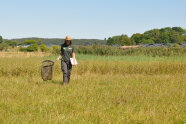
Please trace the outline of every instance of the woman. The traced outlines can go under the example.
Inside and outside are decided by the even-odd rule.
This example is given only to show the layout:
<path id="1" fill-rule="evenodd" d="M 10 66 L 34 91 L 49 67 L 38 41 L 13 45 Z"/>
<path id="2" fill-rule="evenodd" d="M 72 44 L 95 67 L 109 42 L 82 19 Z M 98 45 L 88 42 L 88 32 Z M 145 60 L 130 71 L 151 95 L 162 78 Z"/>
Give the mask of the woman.
<path id="1" fill-rule="evenodd" d="M 63 74 L 63 82 L 64 84 L 68 83 L 69 85 L 70 81 L 70 77 L 72 68 L 72 65 L 76 65 L 74 64 L 75 62 L 75 50 L 73 46 L 72 45 L 71 39 L 70 36 L 66 36 L 65 41 L 65 43 L 61 45 L 61 54 L 57 59 L 58 62 L 62 56 L 61 63 L 61 67 Z M 71 58 L 73 57 L 73 64 L 71 64 L 70 59 Z"/>

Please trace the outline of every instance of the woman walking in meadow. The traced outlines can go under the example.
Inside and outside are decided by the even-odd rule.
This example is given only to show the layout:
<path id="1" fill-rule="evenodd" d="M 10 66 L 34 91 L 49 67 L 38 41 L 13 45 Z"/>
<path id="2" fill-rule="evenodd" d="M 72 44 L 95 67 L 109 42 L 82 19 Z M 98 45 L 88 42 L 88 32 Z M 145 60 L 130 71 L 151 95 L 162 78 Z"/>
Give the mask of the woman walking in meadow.
<path id="1" fill-rule="evenodd" d="M 71 36 L 66 36 L 65 41 L 65 43 L 61 45 L 61 53 L 59 57 L 58 56 L 57 61 L 59 61 L 61 57 L 61 67 L 63 74 L 63 84 L 67 84 L 68 83 L 69 85 L 70 81 L 70 78 L 71 74 L 72 66 L 75 65 L 75 49 L 72 45 L 72 41 L 70 37 Z M 71 64 L 70 58 L 73 58 L 73 62 Z"/>

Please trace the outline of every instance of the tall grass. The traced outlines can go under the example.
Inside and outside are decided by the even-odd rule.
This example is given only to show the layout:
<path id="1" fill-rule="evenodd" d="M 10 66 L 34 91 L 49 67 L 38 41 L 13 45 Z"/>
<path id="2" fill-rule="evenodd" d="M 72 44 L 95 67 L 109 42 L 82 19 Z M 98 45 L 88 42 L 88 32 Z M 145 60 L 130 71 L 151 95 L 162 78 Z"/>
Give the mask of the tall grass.
<path id="1" fill-rule="evenodd" d="M 183 73 L 183 75 L 186 71 L 186 63 L 184 62 L 176 62 L 162 61 L 142 62 L 144 61 L 138 62 L 125 62 L 119 61 L 121 62 L 105 61 L 97 61 L 79 60 L 79 65 L 73 69 L 79 74 L 91 73 L 100 74 L 145 74 L 149 75 L 154 74 L 170 74 Z M 21 58 L 17 59 L 11 58 L 5 58 L 7 59 L 2 59 L 0 62 L 0 76 L 22 76 L 26 75 L 31 76 L 40 75 L 41 65 L 42 59 L 36 58 Z M 56 74 L 61 72 L 60 63 L 56 63 L 55 70 Z"/>
<path id="2" fill-rule="evenodd" d="M 62 74 L 59 61 L 55 63 L 54 76 L 52 81 L 43 82 L 40 75 L 41 64 L 42 60 L 50 58 L 54 60 L 55 56 L 40 58 L 42 57 L 31 57 L 27 58 L 23 57 L 7 57 L 0 58 L 0 123 L 77 123 L 81 124 L 94 123 L 114 123 L 127 123 L 131 124 L 144 123 L 164 123 L 169 124 L 174 123 L 182 124 L 186 122 L 185 118 L 186 84 L 186 61 L 182 59 L 175 61 L 163 58 L 144 57 L 144 59 L 139 59 L 138 57 L 130 58 L 134 61 L 130 61 L 116 57 L 110 57 L 114 60 L 108 60 L 108 58 L 99 59 L 95 61 L 85 59 L 87 56 L 80 55 L 78 59 L 78 66 L 73 67 L 72 71 L 71 84 L 69 85 L 62 85 Z M 98 57 L 94 55 L 95 60 Z M 118 59 L 120 61 L 114 61 Z M 88 56 L 89 58 L 93 56 Z"/>
<path id="3" fill-rule="evenodd" d="M 77 53 L 81 54 L 85 54 L 100 55 L 111 55 L 116 56 L 127 55 L 136 56 L 140 55 L 151 56 L 155 57 L 156 56 L 182 56 L 186 55 L 186 47 L 176 48 L 178 47 L 166 47 L 168 48 L 162 47 L 146 47 L 132 48 L 124 50 L 120 49 L 116 47 L 104 46 L 100 46 L 95 45 L 91 46 L 81 46 L 76 48 Z"/>

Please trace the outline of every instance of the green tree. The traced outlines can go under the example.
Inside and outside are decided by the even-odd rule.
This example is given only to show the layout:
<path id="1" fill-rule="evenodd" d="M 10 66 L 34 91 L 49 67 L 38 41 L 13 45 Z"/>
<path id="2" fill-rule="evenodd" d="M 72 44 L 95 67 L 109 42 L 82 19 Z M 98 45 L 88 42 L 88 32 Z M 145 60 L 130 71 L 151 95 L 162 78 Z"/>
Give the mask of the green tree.
<path id="1" fill-rule="evenodd" d="M 38 45 L 37 44 L 33 44 L 27 47 L 27 51 L 30 52 L 38 51 Z"/>
<path id="2" fill-rule="evenodd" d="M 183 38 L 185 43 L 186 43 L 186 35 L 182 37 L 185 37 Z"/>
<path id="3" fill-rule="evenodd" d="M 107 41 L 107 45 L 113 45 L 114 43 L 114 42 L 113 38 L 109 37 Z"/>
<path id="4" fill-rule="evenodd" d="M 120 40 L 120 45 L 123 45 L 121 46 L 126 45 L 133 45 L 134 43 L 134 41 L 133 43 L 127 35 L 121 35 Z"/>
<path id="5" fill-rule="evenodd" d="M 36 44 L 36 41 L 34 40 L 25 40 L 20 43 L 22 44 L 28 45 L 35 44 Z"/>
<path id="6" fill-rule="evenodd" d="M 154 40 L 152 40 L 152 38 L 148 35 L 146 34 L 142 34 L 139 42 L 140 44 L 147 43 L 147 41 L 150 43 L 152 42 L 152 43 L 154 43 Z M 151 42 L 150 41 L 151 41 Z"/>
<path id="7" fill-rule="evenodd" d="M 0 43 L 4 42 L 3 41 L 3 39 L 1 35 L 0 37 Z"/>
<path id="8" fill-rule="evenodd" d="M 13 46 L 17 46 L 18 45 L 18 41 L 16 40 L 14 41 L 12 41 L 11 45 Z"/>
<path id="9" fill-rule="evenodd" d="M 110 36 L 107 41 L 107 45 L 117 45 L 118 44 L 119 46 L 120 42 L 120 37 L 122 36 L 114 36 L 111 38 Z"/>
<path id="10" fill-rule="evenodd" d="M 53 45 L 52 48 L 52 53 L 58 55 L 56 54 L 60 54 L 60 47 L 56 45 Z"/>
<path id="11" fill-rule="evenodd" d="M 173 45 L 173 47 L 179 48 L 180 46 L 180 45 L 176 43 L 176 44 Z"/>
<path id="12" fill-rule="evenodd" d="M 186 33 L 186 30 L 180 27 L 173 27 L 172 30 L 179 33 L 181 35 L 182 35 Z"/>
<path id="13" fill-rule="evenodd" d="M 19 51 L 23 52 L 27 52 L 27 48 L 23 47 L 19 47 Z"/>
<path id="14" fill-rule="evenodd" d="M 14 41 L 9 40 L 4 42 L 7 44 L 8 44 L 8 45 L 13 47 L 18 45 L 18 41 L 14 40 Z"/>
<path id="15" fill-rule="evenodd" d="M 7 48 L 8 48 L 8 44 L 7 44 L 4 42 L 3 41 L 0 45 L 0 49 L 1 51 Z"/>
<path id="16" fill-rule="evenodd" d="M 144 34 L 149 36 L 151 40 L 152 39 L 155 43 L 161 43 L 160 34 L 160 33 L 159 29 L 155 29 L 148 31 L 144 33 Z"/>
<path id="17" fill-rule="evenodd" d="M 39 46 L 42 52 L 46 52 L 47 50 L 47 46 L 44 44 L 42 44 Z"/>
<path id="18" fill-rule="evenodd" d="M 120 45 L 120 36 L 114 36 L 112 37 L 113 39 L 113 45 L 118 45 L 116 44 Z"/>
<path id="19" fill-rule="evenodd" d="M 173 30 L 170 35 L 170 39 L 171 43 L 176 43 L 183 42 L 184 39 L 183 39 L 182 35 L 181 35 L 177 32 Z"/>
<path id="20" fill-rule="evenodd" d="M 164 27 L 166 28 L 162 28 L 161 27 L 160 32 L 171 32 L 172 30 L 172 28 L 168 27 Z"/>
<path id="21" fill-rule="evenodd" d="M 141 42 L 143 44 L 153 44 L 155 42 L 151 39 L 142 39 Z"/>
<path id="22" fill-rule="evenodd" d="M 133 34 L 131 38 L 132 42 L 136 42 L 134 43 L 139 44 L 141 41 L 143 37 L 142 38 L 142 34 L 138 33 L 134 34 Z"/>
<path id="23" fill-rule="evenodd" d="M 170 32 L 161 32 L 160 36 L 161 42 L 162 43 L 170 43 Z"/>
<path id="24" fill-rule="evenodd" d="M 42 44 L 40 37 L 37 41 L 37 44 L 40 45 Z"/>

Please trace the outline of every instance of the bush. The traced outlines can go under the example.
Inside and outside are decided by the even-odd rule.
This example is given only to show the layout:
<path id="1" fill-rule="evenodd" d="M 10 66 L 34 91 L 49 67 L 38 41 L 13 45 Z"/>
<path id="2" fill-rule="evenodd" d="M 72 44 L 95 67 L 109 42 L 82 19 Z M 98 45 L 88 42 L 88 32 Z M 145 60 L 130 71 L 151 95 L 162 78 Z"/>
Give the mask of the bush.
<path id="1" fill-rule="evenodd" d="M 172 46 L 169 42 L 167 45 L 168 47 L 172 47 Z"/>
<path id="2" fill-rule="evenodd" d="M 19 47 L 19 51 L 23 52 L 27 52 L 27 48 L 23 47 Z"/>
<path id="3" fill-rule="evenodd" d="M 0 49 L 1 51 L 8 48 L 8 44 L 7 44 L 3 42 L 4 43 L 0 43 Z"/>
<path id="4" fill-rule="evenodd" d="M 59 53 L 60 55 L 60 47 L 56 45 L 52 46 L 52 54 L 58 55 Z"/>
<path id="5" fill-rule="evenodd" d="M 152 43 L 153 45 L 154 41 L 151 39 L 145 39 L 141 40 L 142 45 L 143 44 L 147 44 Z"/>
<path id="6" fill-rule="evenodd" d="M 173 45 L 174 47 L 179 48 L 180 46 L 180 45 L 176 43 L 176 44 Z"/>
<path id="7" fill-rule="evenodd" d="M 38 47 L 37 44 L 32 44 L 34 45 L 31 45 L 27 47 L 19 47 L 19 51 L 26 52 L 33 52 L 38 51 Z"/>
<path id="8" fill-rule="evenodd" d="M 42 44 L 39 46 L 42 52 L 46 52 L 47 50 L 47 46 L 44 44 Z"/>
<path id="9" fill-rule="evenodd" d="M 38 51 L 38 45 L 36 44 L 32 44 L 34 45 L 31 45 L 27 47 L 27 51 L 30 52 Z"/>

